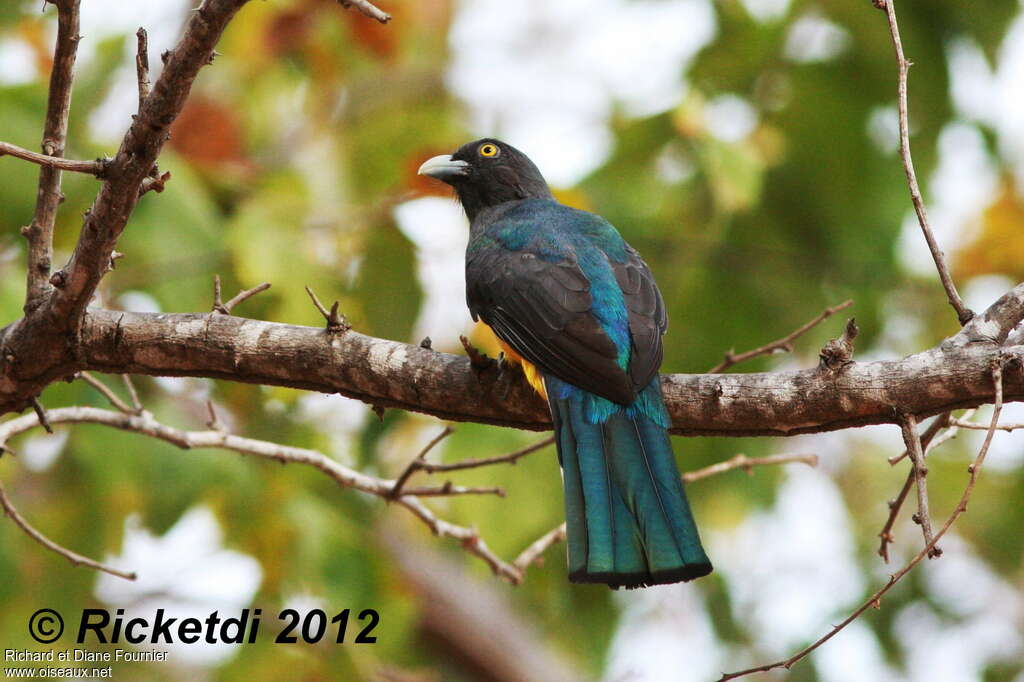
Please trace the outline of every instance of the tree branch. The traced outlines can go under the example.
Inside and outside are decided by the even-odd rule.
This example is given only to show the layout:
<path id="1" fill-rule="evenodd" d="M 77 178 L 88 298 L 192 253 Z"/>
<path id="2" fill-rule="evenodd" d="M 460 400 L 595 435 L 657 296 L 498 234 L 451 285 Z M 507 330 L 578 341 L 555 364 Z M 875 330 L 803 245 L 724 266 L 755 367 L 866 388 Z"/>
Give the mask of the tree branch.
<path id="1" fill-rule="evenodd" d="M 918 503 L 918 510 L 913 520 L 921 526 L 925 544 L 933 547 L 928 554 L 929 558 L 941 556 L 941 549 L 934 545 L 930 516 L 926 479 L 928 471 L 925 462 L 925 455 L 920 438 L 917 432 L 917 422 L 913 415 L 907 414 L 901 422 L 901 430 L 904 442 L 912 462 L 911 470 L 917 491 Z"/>
<path id="2" fill-rule="evenodd" d="M 7 153 L 38 163 L 41 158 L 63 157 L 66 142 L 73 76 L 79 40 L 79 0 L 60 0 L 55 2 L 58 14 L 58 29 L 52 70 L 50 76 L 47 110 L 41 147 L 43 154 L 31 158 L 13 153 L 8 148 Z M 52 262 L 53 231 L 59 204 L 63 201 L 60 168 L 52 164 L 44 164 L 40 170 L 36 204 L 32 223 L 22 231 L 28 240 L 28 259 L 25 312 L 27 314 L 39 307 L 50 290 L 49 280 Z"/>
<path id="3" fill-rule="evenodd" d="M 690 483 L 715 475 L 742 468 L 748 475 L 753 473 L 753 467 L 790 463 L 802 463 L 815 468 L 820 460 L 816 454 L 783 454 L 752 458 L 742 453 L 734 456 L 728 460 L 699 469 L 682 473 L 683 482 Z"/>
<path id="4" fill-rule="evenodd" d="M 136 62 L 138 97 L 138 111 L 141 112 L 145 101 L 149 94 L 150 90 L 148 48 L 148 35 L 145 29 L 141 27 L 136 31 L 137 43 Z"/>
<path id="5" fill-rule="evenodd" d="M 889 581 L 872 595 L 845 619 L 816 641 L 787 659 L 732 673 L 724 673 L 718 682 L 724 682 L 758 672 L 764 672 L 779 668 L 789 669 L 794 665 L 830 639 L 856 619 L 869 608 L 880 608 L 881 598 L 925 557 L 930 555 L 936 545 L 962 513 L 967 512 L 967 506 L 997 426 L 1004 399 L 1002 382 L 1003 378 L 1002 359 L 997 357 L 991 365 L 990 373 L 994 394 L 994 409 L 987 435 L 973 463 L 968 467 L 969 479 L 959 502 L 935 537 L 927 544 L 898 572 L 890 576 Z"/>
<path id="6" fill-rule="evenodd" d="M 787 335 L 762 346 L 740 354 L 736 354 L 731 350 L 726 353 L 722 362 L 706 372 L 709 374 L 721 373 L 733 366 L 764 355 L 772 354 L 778 351 L 792 352 L 792 342 L 831 316 L 853 305 L 853 300 L 847 300 L 837 305 L 827 308 L 819 315 Z"/>
<path id="7" fill-rule="evenodd" d="M 874 0 L 875 6 L 885 11 L 895 51 L 898 67 L 898 95 L 899 149 L 913 205 L 920 226 L 930 251 L 949 302 L 956 312 L 961 325 L 967 324 L 975 314 L 964 305 L 956 289 L 943 255 L 932 232 L 920 191 L 910 149 L 907 92 L 908 71 L 911 64 L 904 56 L 894 4 L 896 0 Z"/>
<path id="8" fill-rule="evenodd" d="M 55 169 L 82 173 L 100 177 L 105 173 L 106 162 L 101 160 L 89 161 L 68 159 L 58 156 L 52 156 L 31 151 L 9 143 L 0 141 L 0 157 L 9 156 L 21 159 L 38 165 Z"/>
<path id="9" fill-rule="evenodd" d="M 7 496 L 4 487 L 0 483 L 0 504 L 9 518 L 32 539 L 44 547 L 66 559 L 76 566 L 84 566 L 108 573 L 129 580 L 136 580 L 137 576 L 135 572 L 125 572 L 101 563 L 65 548 L 49 539 L 29 524 L 19 513 Z"/>
<path id="10" fill-rule="evenodd" d="M 391 15 L 381 10 L 367 0 L 338 0 L 339 4 L 346 9 L 354 7 L 360 12 L 366 16 L 385 24 L 390 21 Z"/>
<path id="11" fill-rule="evenodd" d="M 889 560 L 888 547 L 894 540 L 892 530 L 904 502 L 915 479 L 915 472 L 912 468 L 908 473 L 905 481 L 898 495 L 888 502 L 889 512 L 887 520 L 879 534 L 880 542 L 878 553 L 887 564 Z M 956 428 L 948 429 L 951 419 L 951 412 L 945 412 L 937 417 L 920 437 L 920 444 L 926 457 L 929 452 L 943 443 L 955 434 Z M 904 450 L 900 455 L 889 458 L 888 463 L 893 466 L 908 455 L 908 451 Z M 942 429 L 947 429 L 942 437 L 937 437 Z M 974 412 L 970 410 L 967 414 Z"/>
<path id="12" fill-rule="evenodd" d="M 389 500 L 396 481 L 367 475 L 344 466 L 320 452 L 237 436 L 220 429 L 204 431 L 186 431 L 162 424 L 147 412 L 129 414 L 96 408 L 80 406 L 49 410 L 49 421 L 53 423 L 85 423 L 98 424 L 162 440 L 184 449 L 209 448 L 227 450 L 286 463 L 294 463 L 310 466 L 322 472 L 342 487 L 355 489 Z M 496 574 L 516 585 L 523 579 L 520 571 L 494 554 L 475 529 L 459 526 L 440 519 L 416 497 L 496 492 L 492 489 L 455 486 L 450 483 L 436 488 L 418 488 L 408 490 L 396 500 L 427 525 L 435 535 L 458 540 L 466 551 L 484 560 Z M 0 451 L 4 450 L 9 438 L 41 425 L 37 414 L 29 414 L 0 423 Z M 86 558 L 81 563 L 92 566 Z"/>
<path id="13" fill-rule="evenodd" d="M 205 377 L 339 393 L 371 404 L 427 413 L 450 421 L 471 421 L 532 430 L 550 429 L 550 417 L 546 406 L 519 375 L 490 368 L 477 373 L 466 358 L 352 332 L 327 336 L 322 329 L 285 325 L 222 315 L 125 313 L 91 309 L 84 320 L 79 355 L 53 371 L 59 378 L 83 369 L 115 373 Z M 815 368 L 795 371 L 728 375 L 667 375 L 662 378 L 663 392 L 676 435 L 792 435 L 883 423 L 899 423 L 892 406 L 923 417 L 961 407 L 973 407 L 993 400 L 986 367 L 1000 349 L 984 342 L 957 346 L 941 346 L 900 360 L 849 364 L 836 371 Z M 1006 380 L 1009 399 L 1024 398 L 1024 376 L 1014 371 Z M 1024 354 L 1024 346 L 1006 349 L 1011 354 Z"/>
<path id="14" fill-rule="evenodd" d="M 53 313 L 77 323 L 104 273 L 117 241 L 137 201 L 143 180 L 150 175 L 159 153 L 168 137 L 169 128 L 183 107 L 199 70 L 209 62 L 215 46 L 228 23 L 247 0 L 206 0 L 192 12 L 181 39 L 167 57 L 163 71 L 126 134 L 116 155 L 109 165 L 108 176 L 87 216 L 74 252 L 64 270 L 66 283 L 52 300 Z"/>

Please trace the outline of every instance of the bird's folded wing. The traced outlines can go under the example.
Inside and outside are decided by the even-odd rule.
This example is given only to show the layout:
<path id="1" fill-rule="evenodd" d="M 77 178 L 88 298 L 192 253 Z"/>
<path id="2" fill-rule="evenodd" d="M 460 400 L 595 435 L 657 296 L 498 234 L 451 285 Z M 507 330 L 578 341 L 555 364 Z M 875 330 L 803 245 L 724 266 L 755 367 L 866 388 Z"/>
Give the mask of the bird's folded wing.
<path id="1" fill-rule="evenodd" d="M 490 249 L 472 254 L 467 262 L 467 301 L 474 318 L 480 318 L 517 352 L 545 372 L 575 386 L 622 404 L 631 404 L 636 394 L 632 372 L 627 372 L 618 364 L 619 350 L 591 311 L 590 283 L 577 264 L 570 259 L 554 263 L 529 252 L 516 252 L 505 249 Z M 634 282 L 638 275 L 628 268 L 622 272 L 627 284 L 638 292 L 645 291 L 643 283 Z M 646 326 L 640 322 L 638 329 L 646 339 L 649 335 Z M 636 303 L 639 308 L 650 308 L 650 300 Z M 660 355 L 660 334 L 657 341 Z"/>

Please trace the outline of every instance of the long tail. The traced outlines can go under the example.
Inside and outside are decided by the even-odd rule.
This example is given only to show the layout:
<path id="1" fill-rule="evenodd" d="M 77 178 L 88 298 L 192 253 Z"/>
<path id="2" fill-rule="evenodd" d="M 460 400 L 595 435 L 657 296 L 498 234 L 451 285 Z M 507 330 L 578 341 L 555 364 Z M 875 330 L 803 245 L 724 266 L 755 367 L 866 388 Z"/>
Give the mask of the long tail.
<path id="1" fill-rule="evenodd" d="M 703 550 L 676 465 L 667 430 L 648 415 L 650 410 L 618 408 L 596 418 L 591 408 L 595 397 L 579 391 L 550 391 L 549 400 L 554 422 L 558 452 L 563 471 L 569 554 L 570 581 L 581 583 L 600 583 L 629 588 L 691 580 L 711 573 L 712 567 Z M 663 411 L 658 378 L 640 396 L 654 408 Z"/>

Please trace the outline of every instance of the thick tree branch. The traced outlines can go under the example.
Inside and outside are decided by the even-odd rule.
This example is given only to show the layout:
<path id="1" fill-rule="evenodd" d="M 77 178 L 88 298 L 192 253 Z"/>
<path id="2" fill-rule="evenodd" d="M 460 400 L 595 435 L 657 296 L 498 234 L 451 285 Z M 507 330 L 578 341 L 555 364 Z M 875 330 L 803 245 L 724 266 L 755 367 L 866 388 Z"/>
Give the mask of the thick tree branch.
<path id="1" fill-rule="evenodd" d="M 41 148 L 44 157 L 62 157 L 65 149 L 74 70 L 79 40 L 79 0 L 59 0 L 54 2 L 58 12 L 58 28 L 53 65 L 50 77 L 48 101 Z M 53 230 L 58 208 L 64 197 L 61 191 L 61 169 L 52 163 L 43 165 L 40 171 L 35 211 L 32 223 L 23 230 L 28 242 L 28 259 L 25 313 L 29 314 L 41 304 L 50 290 L 49 281 L 52 261 Z M 40 156 L 28 160 L 39 163 Z"/>
<path id="2" fill-rule="evenodd" d="M 80 353 L 56 374 L 62 377 L 83 369 L 117 373 L 206 377 L 339 393 L 375 405 L 423 412 L 446 420 L 479 422 L 533 430 L 550 429 L 548 409 L 518 374 L 489 369 L 477 373 L 466 358 L 442 353 L 420 347 L 366 336 L 352 330 L 342 334 L 329 334 L 320 329 L 271 323 L 224 315 L 192 314 L 148 314 L 90 310 L 83 325 Z M 900 360 L 849 364 L 839 370 L 808 369 L 796 371 L 726 375 L 664 375 L 663 391 L 673 422 L 673 432 L 682 435 L 792 435 L 899 421 L 893 407 L 922 418 L 960 407 L 974 407 L 993 400 L 986 367 L 1001 350 L 989 342 L 961 345 L 944 345 Z M 1024 398 L 1024 376 L 1015 371 L 1006 379 L 1006 395 L 1013 400 Z M 1006 353 L 1024 354 L 1024 347 L 1010 347 Z"/>

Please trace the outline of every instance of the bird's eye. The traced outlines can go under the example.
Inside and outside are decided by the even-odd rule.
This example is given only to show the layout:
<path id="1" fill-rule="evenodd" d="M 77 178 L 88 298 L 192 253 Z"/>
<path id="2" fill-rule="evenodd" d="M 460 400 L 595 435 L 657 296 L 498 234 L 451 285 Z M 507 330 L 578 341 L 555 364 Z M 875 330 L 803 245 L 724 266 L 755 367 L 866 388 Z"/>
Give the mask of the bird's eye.
<path id="1" fill-rule="evenodd" d="M 490 158 L 491 157 L 496 157 L 499 153 L 499 149 L 496 144 L 490 143 L 484 143 L 479 147 L 478 152 L 481 156 Z"/>

